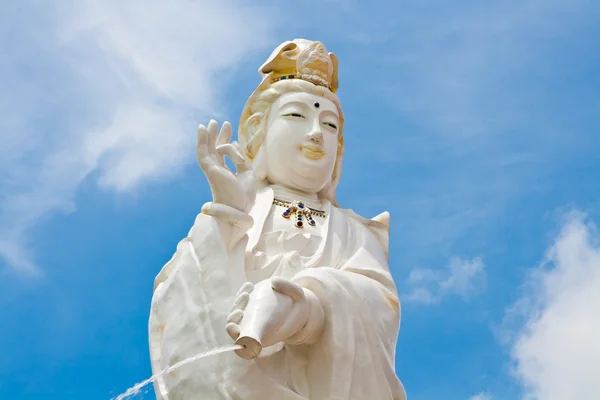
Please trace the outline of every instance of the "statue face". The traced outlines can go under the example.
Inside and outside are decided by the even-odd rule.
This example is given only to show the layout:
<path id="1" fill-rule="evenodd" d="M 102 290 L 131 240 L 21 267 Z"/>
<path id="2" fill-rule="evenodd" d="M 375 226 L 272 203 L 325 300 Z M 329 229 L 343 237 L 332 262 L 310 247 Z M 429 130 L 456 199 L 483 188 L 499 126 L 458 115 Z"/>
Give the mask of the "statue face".
<path id="1" fill-rule="evenodd" d="M 336 105 L 324 97 L 301 92 L 283 94 L 272 104 L 266 127 L 265 145 L 267 164 L 267 178 L 271 182 L 309 193 L 317 193 L 329 183 L 335 166 L 338 143 L 339 114 Z"/>

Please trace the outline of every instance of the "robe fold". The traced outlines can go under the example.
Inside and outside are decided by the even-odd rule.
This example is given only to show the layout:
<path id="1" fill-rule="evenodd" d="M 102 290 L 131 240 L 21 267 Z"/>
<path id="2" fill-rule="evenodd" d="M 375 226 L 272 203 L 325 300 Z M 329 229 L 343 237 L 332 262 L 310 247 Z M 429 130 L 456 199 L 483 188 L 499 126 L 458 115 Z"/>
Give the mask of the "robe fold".
<path id="1" fill-rule="evenodd" d="M 226 321 L 236 292 L 245 281 L 255 282 L 275 276 L 283 276 L 314 292 L 323 306 L 325 313 L 325 326 L 319 341 L 312 345 L 277 345 L 264 349 L 259 358 L 250 361 L 242 359 L 232 352 L 209 357 L 181 367 L 154 382 L 157 398 L 161 400 L 228 399 L 251 400 L 313 400 L 406 399 L 405 391 L 395 372 L 395 347 L 400 321 L 400 307 L 396 289 L 388 267 L 387 249 L 388 231 L 385 225 L 327 204 L 327 217 L 323 224 L 322 239 L 315 253 L 305 257 L 288 245 L 278 254 L 271 254 L 268 264 L 256 255 L 255 249 L 261 238 L 265 219 L 272 208 L 273 194 L 271 189 L 265 188 L 258 193 L 256 203 L 251 212 L 255 222 L 249 233 L 233 250 L 227 251 L 228 245 L 220 235 L 217 223 L 211 216 L 199 214 L 188 236 L 179 243 L 175 255 L 163 268 L 156 279 L 149 324 L 150 350 L 153 374 L 185 359 L 220 346 L 232 344 L 232 340 L 225 332 Z"/>

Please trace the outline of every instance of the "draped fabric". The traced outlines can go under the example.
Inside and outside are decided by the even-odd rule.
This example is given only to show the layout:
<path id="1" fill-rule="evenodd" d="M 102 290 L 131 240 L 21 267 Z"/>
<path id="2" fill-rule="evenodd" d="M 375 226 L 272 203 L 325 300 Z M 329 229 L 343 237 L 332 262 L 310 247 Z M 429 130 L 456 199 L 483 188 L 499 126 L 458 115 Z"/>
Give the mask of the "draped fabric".
<path id="1" fill-rule="evenodd" d="M 220 346 L 233 344 L 224 329 L 234 295 L 245 280 L 255 282 L 274 276 L 284 276 L 315 293 L 325 309 L 325 329 L 318 343 L 310 346 L 277 345 L 263 350 L 260 358 L 251 361 L 243 360 L 233 353 L 224 353 L 186 365 L 157 381 L 155 387 L 158 399 L 322 400 L 405 399 L 405 392 L 395 372 L 394 363 L 395 346 L 399 327 L 400 309 L 396 289 L 387 265 L 387 247 L 386 228 L 376 222 L 364 219 L 351 212 L 328 205 L 328 214 L 320 236 L 310 237 L 282 232 L 262 232 L 264 219 L 271 208 L 273 193 L 267 188 L 260 193 L 252 213 L 256 223 L 247 238 L 229 252 L 216 223 L 210 216 L 199 214 L 187 238 L 181 241 L 174 256 L 156 278 L 149 327 L 151 360 L 154 374 L 186 358 Z"/>

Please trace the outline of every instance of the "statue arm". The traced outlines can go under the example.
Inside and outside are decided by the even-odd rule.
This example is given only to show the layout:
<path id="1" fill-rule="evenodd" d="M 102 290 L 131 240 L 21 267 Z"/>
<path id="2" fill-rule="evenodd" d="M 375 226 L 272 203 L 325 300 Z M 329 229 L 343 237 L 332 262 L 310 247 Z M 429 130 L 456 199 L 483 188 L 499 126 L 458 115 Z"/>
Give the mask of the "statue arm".
<path id="1" fill-rule="evenodd" d="M 357 304 L 361 307 L 368 305 L 367 318 L 372 320 L 373 325 L 382 329 L 377 333 L 384 336 L 393 336 L 395 342 L 400 321 L 400 304 L 396 287 L 385 260 L 378 259 L 364 247 L 359 249 L 341 268 L 325 267 L 307 269 L 296 275 L 292 280 L 308 292 L 307 297 L 311 300 L 311 317 L 303 330 L 296 337 L 304 337 L 300 344 L 312 344 L 318 341 L 326 326 L 331 321 L 334 314 L 355 312 Z M 377 322 L 384 319 L 388 324 L 382 325 Z M 379 256 L 385 257 L 383 253 Z"/>
<path id="2" fill-rule="evenodd" d="M 212 217 L 215 221 L 222 240 L 228 251 L 232 251 L 239 244 L 241 240 L 247 236 L 249 230 L 253 225 L 253 218 L 248 214 L 225 204 L 207 202 L 202 208 L 202 213 Z"/>
<path id="3" fill-rule="evenodd" d="M 400 306 L 396 287 L 389 269 L 388 261 L 389 223 L 389 213 L 385 212 L 370 220 L 362 217 L 350 211 L 345 213 L 352 228 L 347 230 L 355 232 L 354 240 L 347 239 L 345 243 L 352 247 L 344 249 L 349 255 L 347 260 L 336 268 L 332 267 L 324 267 L 329 269 L 342 271 L 349 274 L 358 281 L 357 284 L 366 284 L 376 288 L 376 295 L 399 316 L 400 312 Z M 316 270 L 311 269 L 304 272 L 308 274 Z M 297 277 L 297 280 L 304 276 L 301 272 Z"/>

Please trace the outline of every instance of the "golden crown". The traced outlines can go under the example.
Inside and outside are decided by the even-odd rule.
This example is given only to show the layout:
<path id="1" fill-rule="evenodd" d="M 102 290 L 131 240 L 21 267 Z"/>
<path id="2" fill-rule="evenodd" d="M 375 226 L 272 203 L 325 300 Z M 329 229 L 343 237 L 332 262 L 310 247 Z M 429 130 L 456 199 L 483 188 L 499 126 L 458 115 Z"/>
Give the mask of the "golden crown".
<path id="1" fill-rule="evenodd" d="M 312 83 L 316 85 L 328 88 L 331 92 L 335 93 L 338 88 L 338 61 L 336 56 L 332 53 L 328 53 L 323 43 L 316 41 L 311 41 L 303 39 L 294 39 L 296 40 L 284 42 L 276 48 L 263 66 L 259 69 L 259 73 L 269 78 L 269 82 L 272 83 L 282 80 L 289 79 L 301 79 Z"/>

